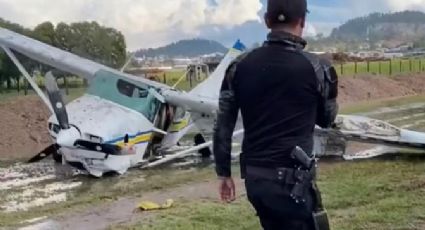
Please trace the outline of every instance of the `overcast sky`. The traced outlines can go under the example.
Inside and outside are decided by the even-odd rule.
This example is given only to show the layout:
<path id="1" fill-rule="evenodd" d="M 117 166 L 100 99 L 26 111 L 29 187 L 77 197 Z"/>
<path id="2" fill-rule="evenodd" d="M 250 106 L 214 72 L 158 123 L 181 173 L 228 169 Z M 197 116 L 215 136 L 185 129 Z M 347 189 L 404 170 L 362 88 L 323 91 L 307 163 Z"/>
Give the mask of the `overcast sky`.
<path id="1" fill-rule="evenodd" d="M 16 22 L 28 27 L 32 27 L 44 21 L 51 21 L 55 24 L 59 22 L 73 22 L 87 20 L 94 20 L 104 25 L 116 28 L 124 33 L 126 37 L 128 48 L 133 51 L 138 48 L 157 47 L 181 39 L 199 37 L 217 40 L 228 46 L 238 38 L 249 44 L 264 39 L 266 31 L 262 25 L 262 16 L 264 12 L 263 4 L 267 0 L 116 0 L 0 0 L 0 17 L 10 21 Z M 337 26 L 351 18 L 368 14 L 375 11 L 384 12 L 391 12 L 412 9 L 425 11 L 425 0 L 309 0 L 309 9 L 307 34 L 312 35 L 319 33 L 328 34 L 333 27 Z"/>

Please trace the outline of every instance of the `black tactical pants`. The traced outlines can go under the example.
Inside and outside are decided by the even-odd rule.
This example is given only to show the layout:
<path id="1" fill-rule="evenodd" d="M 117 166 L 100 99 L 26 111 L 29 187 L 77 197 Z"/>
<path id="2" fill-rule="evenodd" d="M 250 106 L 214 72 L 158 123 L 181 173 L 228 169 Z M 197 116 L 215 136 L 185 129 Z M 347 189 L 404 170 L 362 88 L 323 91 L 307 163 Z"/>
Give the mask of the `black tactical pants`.
<path id="1" fill-rule="evenodd" d="M 290 196 L 292 186 L 277 180 L 269 180 L 247 175 L 245 183 L 248 197 L 249 200 L 256 210 L 260 220 L 261 224 L 265 230 L 314 230 L 312 217 L 313 207 L 313 197 L 311 193 L 306 195 L 306 202 L 297 204 Z"/>

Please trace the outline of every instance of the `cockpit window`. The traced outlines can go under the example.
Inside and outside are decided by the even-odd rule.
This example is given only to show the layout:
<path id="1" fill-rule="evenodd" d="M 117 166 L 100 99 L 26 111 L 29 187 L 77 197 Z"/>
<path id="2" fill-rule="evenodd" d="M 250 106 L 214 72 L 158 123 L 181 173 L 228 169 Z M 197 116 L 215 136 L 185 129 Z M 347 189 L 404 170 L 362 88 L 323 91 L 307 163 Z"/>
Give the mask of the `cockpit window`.
<path id="1" fill-rule="evenodd" d="M 138 87 L 135 85 L 129 82 L 119 79 L 118 78 L 117 87 L 118 91 L 122 94 L 128 97 L 137 98 L 146 98 L 148 95 L 148 90 Z"/>
<path id="2" fill-rule="evenodd" d="M 121 78 L 121 76 L 111 72 L 101 70 L 97 72 L 87 92 L 92 95 L 108 100 L 120 105 L 141 113 L 149 120 L 153 122 L 158 111 L 160 102 L 155 97 L 149 93 L 149 86 L 142 83 Z"/>

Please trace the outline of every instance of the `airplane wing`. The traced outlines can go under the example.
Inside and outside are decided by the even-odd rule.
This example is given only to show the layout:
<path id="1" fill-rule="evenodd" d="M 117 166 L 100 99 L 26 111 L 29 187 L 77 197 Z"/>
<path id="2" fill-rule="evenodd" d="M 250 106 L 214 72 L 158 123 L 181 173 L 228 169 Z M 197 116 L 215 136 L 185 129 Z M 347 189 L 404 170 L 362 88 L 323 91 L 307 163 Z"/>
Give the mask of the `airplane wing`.
<path id="1" fill-rule="evenodd" d="M 218 108 L 218 103 L 219 93 L 222 82 L 224 78 L 225 72 L 232 61 L 246 50 L 246 47 L 238 40 L 232 48 L 230 48 L 228 52 L 214 72 L 203 82 L 189 92 L 181 92 L 174 90 L 169 90 L 162 92 L 167 101 L 171 102 L 171 103 L 182 107 L 191 112 L 196 112 L 200 113 L 213 114 Z"/>
<path id="2" fill-rule="evenodd" d="M 158 89 L 165 89 L 170 88 L 169 86 L 142 78 L 127 74 L 87 59 L 46 44 L 36 40 L 0 27 L 0 46 L 7 48 L 20 53 L 34 60 L 53 67 L 63 71 L 71 73 L 89 80 L 93 79 L 96 73 L 101 70 L 105 70 L 113 73 L 121 77 L 126 78 L 152 86 Z"/>
<path id="3" fill-rule="evenodd" d="M 214 72 L 203 82 L 189 92 L 183 92 L 172 90 L 167 90 L 162 93 L 168 102 L 179 106 L 191 112 L 192 120 L 195 124 L 201 133 L 207 136 L 212 133 L 212 130 L 214 126 L 215 114 L 218 109 L 218 102 L 221 85 L 226 71 L 231 62 L 246 50 L 246 46 L 238 40 L 228 52 Z M 242 125 L 238 123 L 236 129 L 243 129 Z"/>

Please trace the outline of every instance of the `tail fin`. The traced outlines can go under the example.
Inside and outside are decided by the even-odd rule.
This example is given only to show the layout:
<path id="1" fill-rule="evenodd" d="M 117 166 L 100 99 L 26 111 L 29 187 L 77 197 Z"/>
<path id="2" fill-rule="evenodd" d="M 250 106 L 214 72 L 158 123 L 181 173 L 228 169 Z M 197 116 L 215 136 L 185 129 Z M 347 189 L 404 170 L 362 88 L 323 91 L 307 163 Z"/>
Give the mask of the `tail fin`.
<path id="1" fill-rule="evenodd" d="M 217 100 L 219 97 L 219 93 L 222 82 L 226 71 L 228 66 L 230 65 L 233 60 L 246 50 L 245 45 L 238 40 L 232 48 L 228 52 L 214 72 L 207 79 L 192 90 L 190 94 L 194 96 L 199 96 L 203 97 Z"/>

